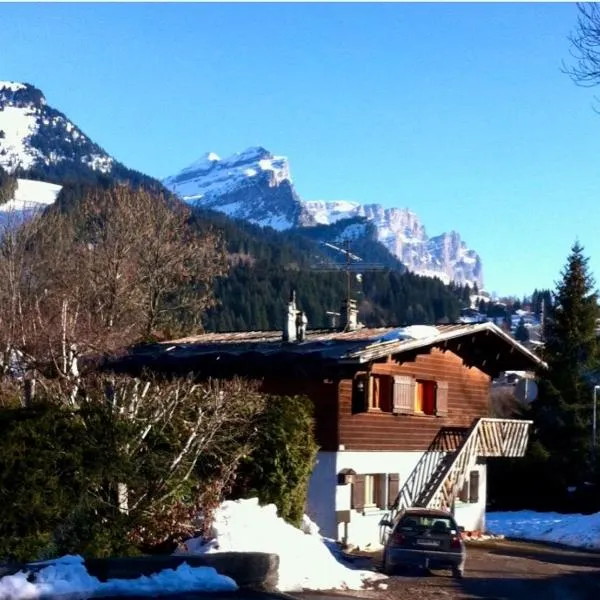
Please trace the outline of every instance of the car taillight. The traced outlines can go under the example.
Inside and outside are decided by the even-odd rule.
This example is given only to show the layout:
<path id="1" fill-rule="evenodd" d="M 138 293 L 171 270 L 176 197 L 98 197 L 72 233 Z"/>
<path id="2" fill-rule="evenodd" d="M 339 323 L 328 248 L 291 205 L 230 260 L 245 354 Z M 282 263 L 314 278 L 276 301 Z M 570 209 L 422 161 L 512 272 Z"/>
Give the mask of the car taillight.
<path id="1" fill-rule="evenodd" d="M 401 545 L 403 544 L 405 540 L 405 536 L 401 533 L 396 532 L 392 534 L 391 539 L 391 543 L 394 545 Z"/>
<path id="2" fill-rule="evenodd" d="M 460 536 L 453 536 L 451 540 L 451 548 L 456 549 L 462 548 L 461 547 L 461 540 Z"/>

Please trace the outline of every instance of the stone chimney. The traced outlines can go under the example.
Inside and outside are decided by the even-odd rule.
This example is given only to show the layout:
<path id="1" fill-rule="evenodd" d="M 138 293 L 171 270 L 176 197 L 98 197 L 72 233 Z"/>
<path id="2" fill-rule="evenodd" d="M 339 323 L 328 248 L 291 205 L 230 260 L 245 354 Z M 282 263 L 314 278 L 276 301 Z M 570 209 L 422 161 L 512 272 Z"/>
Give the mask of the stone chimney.
<path id="1" fill-rule="evenodd" d="M 340 329 L 343 331 L 353 331 L 359 328 L 358 315 L 358 310 L 356 300 L 348 298 L 343 301 L 340 317 Z"/>
<path id="2" fill-rule="evenodd" d="M 288 305 L 284 323 L 283 337 L 283 341 L 288 342 L 301 342 L 305 340 L 308 320 L 306 315 L 304 312 L 297 309 L 295 291 L 292 291 Z"/>
<path id="3" fill-rule="evenodd" d="M 297 341 L 301 342 L 305 340 L 306 336 L 307 323 L 308 321 L 306 314 L 302 311 L 297 310 L 296 319 L 296 337 Z"/>
<path id="4" fill-rule="evenodd" d="M 288 342 L 292 342 L 296 341 L 297 333 L 296 321 L 297 317 L 296 296 L 295 290 L 292 290 L 287 307 L 287 311 L 284 320 L 283 341 Z"/>

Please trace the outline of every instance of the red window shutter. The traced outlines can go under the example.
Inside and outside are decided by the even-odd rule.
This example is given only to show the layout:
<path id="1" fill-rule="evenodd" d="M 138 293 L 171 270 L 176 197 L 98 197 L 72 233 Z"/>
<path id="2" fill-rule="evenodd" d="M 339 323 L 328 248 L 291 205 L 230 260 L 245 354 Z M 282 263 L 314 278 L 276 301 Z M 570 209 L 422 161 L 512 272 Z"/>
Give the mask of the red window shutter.
<path id="1" fill-rule="evenodd" d="M 438 416 L 448 416 L 448 382 L 442 381 L 438 381 L 436 388 L 436 410 L 435 414 Z"/>
<path id="2" fill-rule="evenodd" d="M 477 503 L 479 500 L 479 493 L 480 475 L 479 471 L 474 470 L 470 472 L 469 483 L 469 503 Z"/>
<path id="3" fill-rule="evenodd" d="M 395 473 L 396 474 L 390 473 L 388 476 L 388 508 L 391 509 L 395 502 L 397 498 L 400 488 L 400 478 L 399 474 Z"/>
<path id="4" fill-rule="evenodd" d="M 352 485 L 352 500 L 351 498 L 352 505 L 351 507 L 356 510 L 360 510 L 364 508 L 365 502 L 365 479 L 364 475 L 357 475 L 354 477 L 354 481 Z"/>
<path id="5" fill-rule="evenodd" d="M 414 414 L 415 390 L 415 379 L 409 376 L 394 376 L 393 401 L 393 413 L 398 414 Z"/>

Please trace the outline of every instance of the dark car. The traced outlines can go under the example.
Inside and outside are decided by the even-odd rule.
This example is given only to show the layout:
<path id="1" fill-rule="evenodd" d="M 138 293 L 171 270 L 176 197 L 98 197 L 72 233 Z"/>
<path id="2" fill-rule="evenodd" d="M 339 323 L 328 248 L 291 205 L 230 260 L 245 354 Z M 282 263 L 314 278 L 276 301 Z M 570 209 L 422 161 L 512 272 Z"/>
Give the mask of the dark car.
<path id="1" fill-rule="evenodd" d="M 428 569 L 451 569 L 454 577 L 462 579 L 466 555 L 465 546 L 461 536 L 462 528 L 458 527 L 452 515 L 448 512 L 439 510 L 420 508 L 410 508 L 399 513 L 393 522 L 382 521 L 380 525 L 390 527 L 383 553 L 383 569 L 386 574 L 392 574 L 401 568 L 410 566 Z"/>

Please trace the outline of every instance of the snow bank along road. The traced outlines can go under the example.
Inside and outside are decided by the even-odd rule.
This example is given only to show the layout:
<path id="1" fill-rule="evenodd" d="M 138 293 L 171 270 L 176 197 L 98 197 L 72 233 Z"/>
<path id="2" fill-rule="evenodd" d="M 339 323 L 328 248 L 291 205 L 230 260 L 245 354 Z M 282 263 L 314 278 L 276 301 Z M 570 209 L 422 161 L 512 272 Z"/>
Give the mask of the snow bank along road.
<path id="1" fill-rule="evenodd" d="M 410 575 L 394 576 L 385 581 L 388 585 L 386 591 L 349 591 L 338 594 L 292 594 L 303 600 L 340 600 L 340 597 L 380 600 L 465 600 L 469 599 L 504 600 L 600 600 L 600 554 L 543 546 L 538 544 L 502 541 L 469 543 L 464 580 L 454 580 L 444 571 L 434 572 L 431 576 Z"/>

